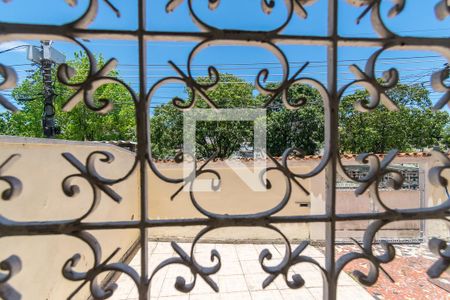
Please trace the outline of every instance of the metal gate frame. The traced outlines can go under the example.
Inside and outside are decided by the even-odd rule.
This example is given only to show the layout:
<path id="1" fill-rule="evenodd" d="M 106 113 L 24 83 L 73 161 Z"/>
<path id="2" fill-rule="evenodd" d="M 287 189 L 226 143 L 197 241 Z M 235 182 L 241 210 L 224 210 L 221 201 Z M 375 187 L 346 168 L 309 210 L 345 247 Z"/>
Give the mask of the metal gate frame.
<path id="1" fill-rule="evenodd" d="M 341 37 L 338 32 L 338 7 L 343 1 L 328 0 L 328 32 L 327 36 L 285 35 L 283 31 L 296 14 L 304 19 L 307 15 L 306 4 L 312 4 L 315 0 L 285 0 L 284 4 L 288 12 L 285 21 L 278 27 L 269 31 L 227 30 L 210 25 L 195 13 L 192 0 L 186 0 L 193 21 L 200 32 L 165 32 L 148 30 L 146 26 L 146 0 L 138 0 L 138 30 L 88 29 L 89 24 L 96 18 L 100 0 L 90 0 L 86 11 L 75 21 L 60 26 L 0 23 L 0 41 L 31 39 L 68 41 L 79 45 L 88 56 L 90 64 L 89 77 L 83 82 L 70 84 L 71 70 L 66 64 L 61 65 L 58 70 L 58 80 L 77 91 L 64 105 L 64 110 L 69 111 L 80 102 L 97 113 L 106 113 L 112 108 L 112 101 L 107 100 L 98 104 L 93 101 L 93 93 L 100 86 L 107 83 L 117 83 L 127 88 L 134 102 L 137 128 L 137 149 L 134 163 L 124 177 L 116 179 L 103 178 L 96 172 L 94 161 L 98 159 L 105 163 L 112 162 L 112 154 L 102 151 L 93 151 L 84 163 L 69 153 L 62 154 L 79 172 L 62 179 L 62 189 L 68 197 L 79 193 L 79 187 L 72 183 L 73 178 L 84 178 L 93 189 L 93 202 L 88 212 L 74 220 L 37 222 L 16 222 L 0 215 L 0 236 L 67 235 L 80 239 L 90 247 L 96 259 L 90 271 L 80 273 L 73 270 L 80 258 L 79 253 L 69 258 L 63 268 L 64 278 L 90 284 L 92 296 L 99 299 L 108 298 L 114 291 L 113 286 L 101 287 L 96 278 L 101 272 L 116 271 L 131 277 L 137 286 L 140 300 L 149 299 L 149 287 L 155 273 L 169 264 L 182 264 L 190 268 L 195 280 L 189 283 L 179 276 L 174 287 L 186 293 L 194 288 L 198 275 L 216 291 L 220 289 L 210 276 L 221 268 L 220 254 L 214 249 L 210 254 L 214 267 L 203 267 L 195 260 L 193 250 L 198 240 L 210 230 L 233 226 L 262 227 L 279 233 L 286 243 L 286 253 L 279 265 L 270 267 L 265 264 L 271 257 L 269 250 L 263 250 L 258 259 L 267 276 L 262 285 L 266 286 L 281 274 L 290 288 L 301 288 L 305 282 L 299 274 L 288 278 L 288 270 L 292 265 L 304 262 L 313 263 L 321 270 L 324 281 L 324 299 L 336 299 L 337 279 L 344 266 L 353 260 L 362 258 L 369 262 L 371 271 L 366 275 L 359 271 L 354 272 L 360 283 L 370 285 L 376 282 L 382 264 L 392 261 L 395 256 L 395 248 L 387 242 L 381 244 L 385 252 L 379 256 L 373 253 L 374 236 L 382 226 L 398 220 L 415 220 L 438 219 L 446 221 L 450 214 L 450 199 L 435 207 L 399 210 L 386 206 L 378 195 L 377 184 L 380 178 L 389 172 L 393 176 L 395 188 L 402 184 L 402 175 L 388 167 L 397 152 L 393 149 L 381 160 L 374 155 L 360 154 L 359 160 L 370 165 L 370 173 L 358 182 L 357 195 L 369 191 L 386 211 L 373 213 L 335 214 L 336 171 L 345 174 L 340 161 L 338 139 L 338 113 L 339 101 L 347 88 L 354 85 L 363 85 L 371 95 L 369 103 L 355 103 L 359 110 L 369 112 L 381 104 L 391 110 L 398 109 L 385 92 L 398 82 L 398 71 L 393 68 L 385 72 L 384 83 L 378 82 L 375 73 L 375 65 L 380 54 L 389 49 L 419 49 L 436 51 L 450 61 L 450 38 L 415 37 L 401 36 L 390 30 L 383 21 L 380 10 L 382 0 L 349 0 L 351 5 L 366 6 L 360 18 L 370 13 L 372 25 L 380 37 Z M 309 173 L 298 174 L 289 169 L 288 158 L 296 149 L 288 149 L 280 161 L 272 159 L 275 166 L 265 170 L 280 172 L 285 177 L 286 193 L 276 206 L 268 211 L 245 215 L 224 215 L 210 212 L 199 204 L 192 189 L 190 195 L 192 203 L 205 218 L 157 220 L 148 218 L 148 176 L 150 170 L 165 182 L 192 184 L 199 175 L 209 173 L 221 178 L 216 171 L 206 169 L 205 165 L 198 168 L 194 178 L 169 178 L 160 173 L 152 159 L 149 138 L 149 105 L 156 90 L 167 82 L 184 83 L 194 96 L 186 101 L 174 100 L 172 104 L 182 110 L 191 108 L 200 96 L 213 108 L 218 108 L 205 92 L 218 84 L 219 74 L 214 66 L 207 68 L 214 84 L 205 84 L 196 81 L 191 72 L 191 61 L 202 49 L 216 44 L 251 45 L 265 48 L 276 55 L 283 69 L 283 80 L 280 86 L 272 89 L 264 86 L 264 79 L 270 71 L 263 69 L 256 76 L 256 88 L 271 97 L 265 108 L 280 94 L 285 106 L 292 109 L 301 108 L 302 102 L 291 103 L 286 91 L 293 83 L 304 83 L 314 86 L 322 96 L 325 114 L 325 152 L 319 165 Z M 105 39 L 138 41 L 140 91 L 135 91 L 119 79 L 106 76 L 118 63 L 112 58 L 100 69 L 94 57 L 80 39 Z M 140 220 L 113 222 L 86 222 L 85 218 L 96 209 L 101 191 L 119 203 L 120 197 L 110 186 L 127 179 L 133 172 L 138 172 L 140 180 Z M 172 62 L 167 62 L 180 76 L 162 78 L 147 92 L 147 62 L 146 43 L 150 41 L 190 41 L 198 43 L 189 54 L 186 74 Z M 140 275 L 127 264 L 102 261 L 100 245 L 88 231 L 98 229 L 136 229 L 140 230 L 141 266 Z M 186 253 L 173 241 L 172 246 L 178 255 L 161 263 L 151 275 L 148 269 L 148 229 L 161 226 L 189 226 L 204 225 L 193 241 L 190 253 Z M 323 171 L 326 175 L 326 213 L 317 215 L 273 216 L 289 202 L 292 184 L 299 178 L 310 178 Z M 300 77 L 305 65 L 290 76 L 289 61 L 277 44 L 320 45 L 327 47 L 327 86 L 312 78 Z M 307 223 L 322 222 L 326 224 L 326 258 L 324 268 L 313 258 L 301 254 L 308 243 L 304 241 L 293 249 L 287 237 L 274 225 L 285 223 Z M 336 221 L 373 220 L 364 235 L 361 251 L 349 253 L 335 260 L 335 227 Z M 354 64 L 350 68 L 356 79 L 338 90 L 338 52 L 340 46 L 380 47 L 368 60 L 364 71 Z M 0 296 L 4 299 L 20 299 L 20 292 L 8 283 L 9 279 L 21 271 L 21 259 L 14 255 L 3 260 L 0 266 L 7 274 L 0 274 Z M 428 271 L 429 277 L 439 277 L 450 264 L 450 249 L 445 241 L 433 238 L 429 243 L 430 249 L 440 257 Z M 4 174 L 5 166 L 17 155 L 12 155 L 0 168 L 0 178 L 11 186 L 2 193 L 2 200 L 11 200 L 20 193 L 22 186 L 20 179 Z M 440 186 L 449 185 L 441 173 L 445 168 L 450 168 L 450 160 L 440 152 L 434 152 L 441 165 L 432 169 L 428 175 L 431 183 Z M 439 71 L 432 75 L 432 88 L 445 94 L 433 107 L 439 110 L 450 101 L 450 88 L 444 84 L 444 74 Z M 0 73 L 4 78 L 0 90 L 15 87 L 17 76 L 13 68 L 0 64 Z M 436 18 L 443 19 L 450 15 L 450 2 L 442 0 L 435 6 Z M 395 0 L 388 16 L 394 17 L 404 9 L 405 0 Z M 282 5 L 282 1 L 261 0 L 264 13 L 270 13 L 275 5 Z M 166 7 L 167 14 L 176 9 L 184 0 L 169 0 Z M 9 110 L 17 109 L 1 95 L 0 103 Z M 209 8 L 214 10 L 220 4 L 220 0 L 208 0 Z M 72 5 L 77 5 L 75 0 L 65 0 Z M 103 0 L 114 10 L 110 2 Z"/>

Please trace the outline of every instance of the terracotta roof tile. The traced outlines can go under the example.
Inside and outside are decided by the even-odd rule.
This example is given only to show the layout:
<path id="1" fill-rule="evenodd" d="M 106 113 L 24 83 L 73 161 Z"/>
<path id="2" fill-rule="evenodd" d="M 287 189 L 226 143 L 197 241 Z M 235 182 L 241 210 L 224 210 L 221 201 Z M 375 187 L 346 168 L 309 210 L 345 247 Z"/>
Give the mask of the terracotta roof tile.
<path id="1" fill-rule="evenodd" d="M 396 157 L 427 157 L 431 156 L 431 152 L 420 151 L 416 152 L 399 152 Z M 317 160 L 322 158 L 322 155 L 307 155 L 305 156 L 289 156 L 287 160 L 298 160 L 302 161 L 307 160 Z M 137 143 L 133 141 L 125 141 L 122 140 L 118 141 L 102 141 L 103 143 L 107 143 L 115 145 L 120 146 L 136 145 Z M 340 158 L 347 159 L 354 159 L 359 155 L 352 153 L 343 153 Z M 174 159 L 154 159 L 155 162 L 170 163 L 175 163 Z M 254 158 L 249 157 L 245 158 L 240 159 L 246 161 L 252 161 Z M 377 153 L 376 156 L 382 158 L 386 155 L 383 153 Z M 206 159 L 198 159 L 198 162 L 202 162 Z M 223 159 L 216 159 L 213 161 L 223 161 Z M 447 150 L 447 155 L 450 156 L 450 150 Z M 281 157 L 276 157 L 274 158 L 281 161 Z"/>
<path id="2" fill-rule="evenodd" d="M 428 157 L 432 156 L 430 152 L 401 152 L 397 154 L 397 157 L 403 158 L 414 157 Z M 322 155 L 308 155 L 304 156 L 288 156 L 288 160 L 304 161 L 307 160 L 317 160 L 322 158 Z M 346 159 L 355 159 L 359 155 L 357 154 L 345 153 L 341 155 L 341 158 Z M 165 162 L 163 163 L 170 162 L 175 163 L 174 159 L 155 159 L 154 162 Z M 381 159 L 385 156 L 385 153 L 378 153 L 374 154 Z M 243 161 L 251 161 L 254 159 L 249 157 L 240 159 Z M 281 156 L 276 156 L 278 157 L 273 157 L 277 160 L 281 160 Z M 223 161 L 223 159 L 216 159 L 213 161 Z M 198 162 L 206 161 L 204 159 L 199 159 Z M 447 155 L 450 156 L 450 152 L 447 152 Z"/>

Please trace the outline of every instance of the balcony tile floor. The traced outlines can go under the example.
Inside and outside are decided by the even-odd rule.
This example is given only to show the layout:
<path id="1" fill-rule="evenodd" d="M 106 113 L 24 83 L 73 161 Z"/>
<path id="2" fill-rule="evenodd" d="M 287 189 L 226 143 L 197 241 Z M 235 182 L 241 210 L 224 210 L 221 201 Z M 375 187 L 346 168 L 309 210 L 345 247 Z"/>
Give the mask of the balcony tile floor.
<path id="1" fill-rule="evenodd" d="M 151 299 L 167 300 L 172 299 L 207 300 L 240 299 L 263 300 L 282 299 L 286 300 L 295 299 L 322 299 L 322 278 L 318 269 L 313 265 L 306 263 L 298 264 L 292 267 L 290 277 L 296 273 L 301 274 L 305 281 L 305 285 L 302 289 L 293 290 L 288 287 L 280 275 L 269 286 L 263 289 L 261 284 L 268 275 L 262 269 L 258 261 L 259 253 L 266 248 L 272 253 L 272 258 L 266 265 L 275 265 L 281 261 L 284 255 L 284 245 L 269 244 L 198 244 L 194 251 L 197 262 L 203 266 L 212 266 L 210 259 L 210 253 L 212 249 L 217 249 L 221 255 L 222 265 L 220 271 L 210 277 L 219 285 L 220 293 L 215 293 L 203 279 L 199 277 L 193 290 L 187 294 L 177 291 L 174 286 L 177 276 L 183 276 L 188 284 L 192 278 L 188 268 L 179 264 L 167 266 L 155 274 L 151 288 Z M 342 271 L 338 284 L 338 299 L 373 299 L 368 292 L 349 276 Z M 161 261 L 170 257 L 178 257 L 169 242 L 149 242 L 149 270 L 150 274 Z M 110 299 L 115 300 L 138 300 L 137 288 L 128 276 L 123 275 L 117 280 L 118 288 Z M 309 246 L 304 250 L 303 254 L 315 258 L 322 266 L 324 262 L 324 255 L 313 247 Z M 139 272 L 140 268 L 140 253 L 138 252 L 130 264 L 134 268 Z M 185 243 L 177 243 L 189 254 L 191 244 Z"/>

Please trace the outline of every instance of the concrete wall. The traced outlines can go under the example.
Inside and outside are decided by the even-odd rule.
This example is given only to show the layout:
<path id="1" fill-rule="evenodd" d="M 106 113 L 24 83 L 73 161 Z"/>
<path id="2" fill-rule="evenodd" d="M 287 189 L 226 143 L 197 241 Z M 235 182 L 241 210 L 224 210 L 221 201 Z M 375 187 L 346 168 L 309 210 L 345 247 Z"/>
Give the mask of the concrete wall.
<path id="1" fill-rule="evenodd" d="M 221 175 L 222 183 L 219 192 L 199 192 L 195 194 L 201 206 L 213 213 L 226 214 L 247 214 L 265 211 L 275 207 L 281 200 L 285 192 L 285 178 L 278 172 L 270 172 L 267 177 L 273 184 L 273 188 L 267 191 L 255 192 L 231 169 L 222 161 L 208 163 L 208 168 L 217 171 Z M 153 175 L 150 176 L 149 213 L 150 217 L 158 219 L 177 218 L 193 218 L 204 217 L 201 213 L 197 211 L 191 202 L 188 191 L 182 191 L 171 201 L 171 196 L 181 186 L 165 182 Z M 248 230 L 237 230 L 232 229 L 218 229 L 205 237 L 209 240 L 244 240 L 253 239 L 264 240 L 273 239 L 277 235 L 271 235 L 268 229 L 252 228 L 250 236 Z M 301 201 L 309 206 L 311 197 L 307 195 L 296 185 L 292 185 L 292 192 L 291 199 L 284 209 L 275 215 L 306 215 L 310 213 L 310 207 L 299 207 Z M 198 233 L 199 228 L 156 228 L 151 230 L 150 234 L 161 238 L 184 237 L 191 239 Z M 289 237 L 293 239 L 302 239 L 309 238 L 309 224 L 282 224 L 277 226 Z M 173 163 L 158 163 L 157 167 L 168 177 L 175 178 L 182 176 L 180 165 Z M 309 191 L 314 190 L 310 180 L 301 180 L 302 185 Z M 307 168 L 298 166 L 292 169 L 297 172 L 306 172 Z M 212 178 L 204 175 L 203 179 Z"/>
<path id="2" fill-rule="evenodd" d="M 424 229 L 426 237 L 430 238 L 433 237 L 437 237 L 445 239 L 450 241 L 450 227 L 449 223 L 441 220 L 428 220 L 424 222 Z M 428 207 L 432 207 L 440 204 L 448 198 L 443 187 L 436 187 L 429 184 L 425 186 L 425 205 Z M 437 165 L 441 165 L 441 163 L 434 160 L 429 160 L 427 167 L 431 168 Z M 441 175 L 444 176 L 450 183 L 450 169 L 445 169 Z M 450 185 L 448 189 L 450 192 Z"/>
<path id="3" fill-rule="evenodd" d="M 89 207 L 92 197 L 90 187 L 81 179 L 76 182 L 80 184 L 81 191 L 80 195 L 72 198 L 65 196 L 61 188 L 61 182 L 65 176 L 78 172 L 60 154 L 69 151 L 81 161 L 92 151 L 99 149 L 111 151 L 117 158 L 110 166 L 99 166 L 99 173 L 109 177 L 118 177 L 131 165 L 132 154 L 119 148 L 102 144 L 89 143 L 85 144 L 34 139 L 12 138 L 0 138 L 0 164 L 11 154 L 17 153 L 22 156 L 1 174 L 19 177 L 23 184 L 23 189 L 20 196 L 9 201 L 0 200 L 0 213 L 3 217 L 17 221 L 67 220 L 79 217 Z M 87 271 L 92 264 L 93 256 L 87 245 L 77 238 L 64 235 L 38 236 L 6 237 L 0 238 L 0 261 L 15 253 L 22 259 L 22 271 L 12 278 L 11 285 L 21 292 L 24 299 L 66 299 L 69 293 L 76 289 L 81 282 L 72 282 L 63 278 L 61 271 L 65 261 L 78 252 L 82 257 L 77 268 L 80 271 Z M 126 220 L 135 219 L 139 217 L 137 176 L 133 176 L 125 182 L 114 186 L 114 190 L 124 197 L 119 205 L 102 193 L 100 205 L 87 221 Z M 139 236 L 136 230 L 90 231 L 96 237 L 102 248 L 102 260 L 107 257 L 118 247 L 122 248 L 111 261 L 119 261 Z M 90 294 L 86 287 L 73 299 L 86 299 Z M 0 192 L 8 186 L 0 180 Z"/>
<path id="4" fill-rule="evenodd" d="M 64 177 L 78 171 L 60 155 L 64 152 L 70 152 L 84 163 L 86 156 L 94 150 L 105 150 L 114 154 L 116 158 L 110 165 L 98 162 L 97 167 L 99 173 L 108 178 L 116 178 L 125 174 L 132 164 L 134 154 L 114 146 L 97 143 L 80 143 L 64 141 L 0 137 L 0 164 L 11 154 L 18 153 L 22 156 L 1 174 L 15 176 L 23 181 L 23 190 L 20 196 L 10 201 L 0 200 L 0 210 L 3 217 L 18 221 L 68 220 L 78 217 L 90 206 L 92 194 L 89 185 L 82 180 L 78 180 L 82 192 L 78 197 L 66 197 L 61 188 L 61 182 Z M 24 292 L 24 299 L 33 299 L 36 294 L 52 299 L 62 299 L 67 297 L 67 292 L 75 289 L 79 284 L 65 280 L 61 274 L 62 264 L 77 252 L 82 254 L 79 270 L 87 270 L 92 262 L 92 253 L 81 240 L 68 236 L 5 237 L 0 239 L 0 260 L 17 253 L 23 261 L 23 271 L 11 280 L 12 285 Z M 231 170 L 221 162 L 211 162 L 207 167 L 219 172 L 222 177 L 221 191 L 215 193 L 201 192 L 197 196 L 202 207 L 216 213 L 241 214 L 261 212 L 275 206 L 284 194 L 284 177 L 274 171 L 268 174 L 274 188 L 264 192 L 254 192 Z M 155 219 L 203 217 L 193 206 L 187 192 L 182 192 L 171 201 L 171 195 L 181 186 L 164 182 L 149 171 L 149 216 Z M 103 193 L 100 205 L 86 221 L 139 220 L 139 184 L 137 172 L 124 182 L 114 185 L 113 189 L 124 198 L 119 205 Z M 325 213 L 325 178 L 323 173 L 313 178 L 299 181 L 310 192 L 309 196 L 294 184 L 290 203 L 276 215 L 303 215 Z M 443 189 L 426 184 L 418 191 L 381 192 L 388 205 L 399 208 L 437 205 L 446 199 Z M 117 247 L 122 248 L 113 260 L 120 260 L 138 237 L 137 230 L 105 230 L 92 232 L 102 246 L 104 260 Z M 279 235 L 267 229 L 259 228 L 244 230 L 233 228 L 223 228 L 209 233 L 204 239 L 211 240 L 243 241 L 280 239 Z M 356 197 L 352 191 L 337 191 L 337 212 L 367 212 L 380 209 L 365 195 Z M 276 226 L 291 239 L 300 240 L 305 239 L 324 240 L 324 223 L 307 224 L 282 224 Z M 176 239 L 191 240 L 200 231 L 199 227 L 174 227 L 170 228 L 154 228 L 149 231 L 150 238 L 167 240 Z M 368 222 L 338 223 L 339 235 L 344 238 L 362 233 Z M 424 236 L 449 237 L 448 227 L 442 222 L 426 222 Z M 420 163 L 422 178 L 435 163 L 430 157 L 420 158 L 399 158 L 393 163 L 414 162 Z M 310 159 L 289 162 L 294 172 L 304 173 L 317 165 L 318 160 Z M 157 167 L 165 176 L 176 177 L 181 175 L 180 165 L 172 163 L 158 163 Z M 386 232 L 395 232 L 400 238 L 399 229 L 419 230 L 419 222 L 398 222 L 388 226 Z M 85 299 L 89 293 L 85 288 L 76 299 Z M 355 160 L 344 160 L 345 164 L 354 164 Z M 5 182 L 0 182 L 0 191 L 6 187 Z M 310 207 L 300 207 L 300 203 L 305 203 Z M 450 178 L 450 172 L 443 173 Z M 360 231 L 347 231 L 356 228 Z"/>

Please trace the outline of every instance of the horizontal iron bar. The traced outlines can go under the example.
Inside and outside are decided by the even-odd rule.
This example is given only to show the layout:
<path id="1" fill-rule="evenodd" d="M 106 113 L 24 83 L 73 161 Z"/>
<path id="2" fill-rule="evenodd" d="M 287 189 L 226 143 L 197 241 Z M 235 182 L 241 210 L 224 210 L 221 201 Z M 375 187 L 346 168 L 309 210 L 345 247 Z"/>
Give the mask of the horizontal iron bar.
<path id="1" fill-rule="evenodd" d="M 366 47 L 377 46 L 382 46 L 389 45 L 408 48 L 433 46 L 446 48 L 450 48 L 450 38 L 441 37 L 400 37 L 390 38 L 350 37 L 338 37 L 338 46 L 362 46 Z"/>
<path id="2" fill-rule="evenodd" d="M 70 234 L 76 232 L 85 230 L 122 229 L 135 229 L 157 227 L 174 227 L 197 226 L 209 226 L 218 228 L 225 227 L 241 226 L 246 227 L 263 227 L 270 224 L 330 222 L 331 218 L 326 215 L 309 215 L 307 216 L 280 216 L 252 219 L 253 218 L 219 219 L 208 219 L 204 218 L 182 219 L 148 220 L 144 223 L 136 221 L 96 222 L 85 222 L 81 223 L 70 221 L 25 222 L 17 222 L 4 219 L 0 221 L 0 237 L 9 236 L 32 235 L 63 234 Z M 414 214 L 397 214 L 390 212 L 381 212 L 379 213 L 345 214 L 337 214 L 335 218 L 336 222 L 348 221 L 369 220 L 403 221 L 408 220 L 441 219 L 450 216 L 450 212 L 440 213 L 425 212 Z"/>
<path id="3" fill-rule="evenodd" d="M 146 41 L 197 42 L 212 39 L 212 41 L 228 40 L 238 42 L 246 42 L 257 41 L 266 42 L 270 41 L 274 43 L 281 44 L 312 45 L 329 45 L 332 41 L 331 37 L 325 36 L 289 35 L 279 34 L 275 32 L 226 30 L 214 32 L 177 32 L 155 31 L 146 31 L 142 32 Z M 135 40 L 137 42 L 140 31 L 136 30 L 94 29 L 79 29 L 68 26 L 27 24 L 13 23 L 0 23 L 0 40 L 24 39 L 23 38 L 40 40 L 44 38 L 48 38 L 54 40 L 66 40 L 70 37 L 90 39 Z M 388 45 L 394 43 L 400 46 L 409 46 L 414 47 L 427 46 L 450 47 L 450 41 L 448 38 L 424 37 L 406 37 L 384 38 L 352 37 L 346 37 L 338 36 L 337 41 L 339 46 L 362 46 L 367 47 Z"/>

